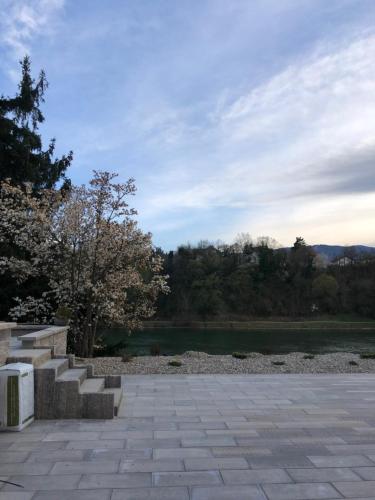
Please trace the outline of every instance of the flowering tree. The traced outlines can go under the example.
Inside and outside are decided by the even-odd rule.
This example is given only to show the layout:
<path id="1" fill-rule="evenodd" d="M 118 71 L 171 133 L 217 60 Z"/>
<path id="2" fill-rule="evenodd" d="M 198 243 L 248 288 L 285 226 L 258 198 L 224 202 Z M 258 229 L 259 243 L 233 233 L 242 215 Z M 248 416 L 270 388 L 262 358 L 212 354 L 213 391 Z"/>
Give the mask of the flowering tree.
<path id="1" fill-rule="evenodd" d="M 45 276 L 49 284 L 42 297 L 30 297 L 18 303 L 11 313 L 18 318 L 35 310 L 46 315 L 49 311 L 64 308 L 70 314 L 70 341 L 76 354 L 86 357 L 92 355 L 98 324 L 120 324 L 131 330 L 139 326 L 141 319 L 151 317 L 155 311 L 155 300 L 160 292 L 167 292 L 166 278 L 162 273 L 162 261 L 154 252 L 150 234 L 142 233 L 133 217 L 137 214 L 127 203 L 128 197 L 136 193 L 133 179 L 121 184 L 113 182 L 116 175 L 105 172 L 95 172 L 89 186 L 73 187 L 67 195 L 51 190 L 45 191 L 36 199 L 30 190 L 23 190 L 4 182 L 0 191 L 0 245 L 16 243 L 22 250 L 21 254 L 13 258 L 0 257 L 0 271 L 14 273 L 20 282 L 31 277 Z"/>

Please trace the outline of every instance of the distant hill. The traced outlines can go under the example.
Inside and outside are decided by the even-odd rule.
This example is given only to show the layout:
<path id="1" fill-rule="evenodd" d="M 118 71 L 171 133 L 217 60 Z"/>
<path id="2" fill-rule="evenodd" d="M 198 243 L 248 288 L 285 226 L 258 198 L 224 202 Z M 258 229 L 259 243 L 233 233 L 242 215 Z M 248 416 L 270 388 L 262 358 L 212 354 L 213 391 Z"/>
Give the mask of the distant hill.
<path id="1" fill-rule="evenodd" d="M 353 245 L 349 246 L 337 245 L 333 245 L 319 244 L 317 245 L 311 245 L 315 252 L 320 255 L 324 257 L 328 262 L 332 262 L 336 257 L 342 256 L 345 249 L 350 248 L 354 248 L 357 254 L 357 255 L 370 254 L 375 255 L 375 247 L 373 247 L 362 245 Z M 290 248 L 283 248 L 282 250 L 290 251 L 292 249 Z"/>
<path id="2" fill-rule="evenodd" d="M 330 262 L 337 257 L 342 255 L 346 247 L 347 246 L 318 244 L 319 245 L 312 245 L 312 247 L 316 253 L 325 256 Z M 375 247 L 371 247 L 362 245 L 354 245 L 349 247 L 354 249 L 358 255 L 363 254 L 375 254 Z"/>

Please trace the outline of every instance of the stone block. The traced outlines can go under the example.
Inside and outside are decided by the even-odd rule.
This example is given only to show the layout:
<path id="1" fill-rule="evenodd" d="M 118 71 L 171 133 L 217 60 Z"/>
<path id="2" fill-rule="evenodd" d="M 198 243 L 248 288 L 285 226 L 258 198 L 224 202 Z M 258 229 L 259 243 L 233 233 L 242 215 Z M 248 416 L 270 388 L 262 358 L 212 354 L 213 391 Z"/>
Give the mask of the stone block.
<path id="1" fill-rule="evenodd" d="M 169 472 L 153 473 L 153 481 L 155 486 L 181 486 L 204 485 L 211 485 L 222 484 L 222 480 L 218 471 L 210 470 L 212 471 L 196 472 Z"/>
<path id="2" fill-rule="evenodd" d="M 259 487 L 254 485 L 255 486 L 226 486 L 204 487 L 193 487 L 192 489 L 191 500 L 267 500 L 265 496 Z"/>
<path id="3" fill-rule="evenodd" d="M 279 483 L 290 483 L 291 480 L 287 473 L 282 469 L 265 469 L 261 470 L 222 470 L 221 473 L 225 484 L 241 485 L 244 484 L 256 484 Z"/>
<path id="4" fill-rule="evenodd" d="M 309 500 L 332 499 L 341 498 L 341 496 L 333 486 L 327 483 L 301 483 L 299 484 L 267 484 L 263 486 L 263 488 L 269 500 Z M 341 483 L 345 485 L 349 483 Z"/>
<path id="5" fill-rule="evenodd" d="M 165 488 L 144 488 L 130 489 L 114 490 L 112 494 L 111 500 L 189 500 L 189 493 L 187 488 L 183 487 L 176 487 L 174 488 L 169 487 Z"/>

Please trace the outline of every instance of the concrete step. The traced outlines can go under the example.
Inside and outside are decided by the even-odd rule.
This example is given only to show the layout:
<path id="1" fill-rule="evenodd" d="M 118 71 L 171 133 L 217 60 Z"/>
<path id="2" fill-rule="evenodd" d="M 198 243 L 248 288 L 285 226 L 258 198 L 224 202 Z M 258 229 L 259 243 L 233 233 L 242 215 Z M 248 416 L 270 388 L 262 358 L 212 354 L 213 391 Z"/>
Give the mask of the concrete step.
<path id="1" fill-rule="evenodd" d="M 34 368 L 41 366 L 51 358 L 51 349 L 24 349 L 11 349 L 7 359 L 7 363 L 11 363 L 20 362 L 26 363 L 33 364 Z"/>
<path id="2" fill-rule="evenodd" d="M 80 387 L 80 394 L 89 393 L 101 392 L 104 388 L 105 383 L 105 379 L 103 378 L 90 378 L 84 380 Z"/>
<path id="3" fill-rule="evenodd" d="M 36 418 L 48 419 L 73 418 L 110 419 L 117 415 L 122 396 L 121 383 L 121 377 L 110 376 L 100 377 L 91 377 L 92 371 L 90 367 L 82 365 L 69 368 L 69 358 L 53 358 L 45 361 L 40 367 L 35 369 L 35 377 L 36 397 L 35 412 Z"/>
<path id="4" fill-rule="evenodd" d="M 54 370 L 55 372 L 55 376 L 58 377 L 63 373 L 69 368 L 69 363 L 68 359 L 64 358 L 56 358 L 48 361 L 39 367 L 39 369 Z"/>
<path id="5" fill-rule="evenodd" d="M 78 382 L 80 386 L 87 377 L 87 370 L 84 368 L 77 369 L 75 368 L 73 369 L 69 369 L 63 372 L 56 380 L 56 382 L 60 383 L 67 382 Z"/>
<path id="6" fill-rule="evenodd" d="M 118 412 L 123 396 L 123 392 L 122 388 L 109 388 L 103 390 L 103 393 L 112 393 L 114 396 L 114 415 L 117 416 Z"/>

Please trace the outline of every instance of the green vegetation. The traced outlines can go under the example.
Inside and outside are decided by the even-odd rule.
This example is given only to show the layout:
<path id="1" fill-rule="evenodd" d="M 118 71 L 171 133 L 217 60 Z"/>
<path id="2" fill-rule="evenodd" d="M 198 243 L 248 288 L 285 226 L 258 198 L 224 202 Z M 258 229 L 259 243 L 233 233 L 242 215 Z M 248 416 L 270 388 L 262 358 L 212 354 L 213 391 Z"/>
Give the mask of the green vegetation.
<path id="1" fill-rule="evenodd" d="M 363 353 L 359 356 L 363 359 L 375 359 L 375 352 L 372 352 L 368 353 Z"/>
<path id="2" fill-rule="evenodd" d="M 232 354 L 232 358 L 233 357 L 237 359 L 241 359 L 242 360 L 247 358 L 249 356 L 245 353 L 237 352 L 233 352 Z"/>
<path id="3" fill-rule="evenodd" d="M 29 58 L 25 57 L 21 63 L 21 78 L 16 94 L 11 97 L 5 97 L 0 94 L 0 183 L 6 179 L 10 179 L 13 184 L 25 189 L 25 183 L 29 183 L 34 192 L 43 189 L 51 189 L 58 185 L 62 191 L 69 189 L 70 181 L 66 176 L 66 171 L 73 159 L 72 152 L 59 158 L 54 157 L 55 145 L 55 139 L 51 140 L 47 148 L 43 149 L 42 138 L 39 132 L 39 126 L 45 121 L 40 106 L 44 101 L 44 97 L 48 84 L 45 74 L 41 71 L 37 80 L 32 78 Z M 8 273 L 0 273 L 0 319 L 7 319 L 8 310 L 14 305 L 13 297 L 17 296 L 21 298 L 34 295 L 35 291 L 44 291 L 46 283 L 42 277 L 26 282 L 20 288 L 18 282 Z M 24 251 L 16 242 L 9 243 L 2 240 L 0 244 L 0 256 L 9 257 L 23 255 Z"/>
<path id="4" fill-rule="evenodd" d="M 181 367 L 183 363 L 181 361 L 177 360 L 172 360 L 168 362 L 168 365 L 174 367 Z"/>
<path id="5" fill-rule="evenodd" d="M 164 253 L 158 250 L 164 261 L 165 272 L 169 275 L 170 295 L 159 297 L 157 315 L 158 320 L 174 320 L 180 323 L 176 326 L 194 326 L 195 321 L 204 321 L 213 329 L 228 322 L 240 324 L 244 320 L 248 327 L 255 323 L 247 321 L 257 318 L 276 319 L 275 323 L 262 322 L 266 328 L 292 328 L 359 327 L 358 320 L 375 319 L 375 256 L 366 255 L 360 256 L 351 255 L 351 264 L 342 266 L 333 264 L 327 265 L 302 238 L 297 238 L 292 249 L 279 249 L 269 237 L 253 242 L 250 237 L 243 236 L 238 242 L 232 245 L 203 242 L 196 246 L 181 246 L 174 252 Z M 360 326 L 373 328 L 374 324 L 369 323 Z M 262 327 L 261 322 L 256 322 L 256 328 Z M 289 325 L 282 319 L 292 321 Z"/>
<path id="6" fill-rule="evenodd" d="M 35 191 L 47 188 L 54 188 L 57 183 L 62 181 L 65 188 L 69 188 L 70 182 L 66 177 L 65 173 L 72 160 L 72 152 L 58 159 L 54 158 L 55 140 L 51 141 L 47 149 L 43 150 L 41 137 L 38 133 L 38 126 L 44 122 L 44 117 L 39 106 L 44 100 L 45 89 L 49 86 L 43 71 L 41 71 L 37 82 L 31 77 L 30 59 L 26 56 L 21 63 L 22 75 L 17 94 L 13 97 L 0 97 L 0 181 L 11 179 L 12 183 L 21 186 L 26 182 L 30 183 Z"/>

